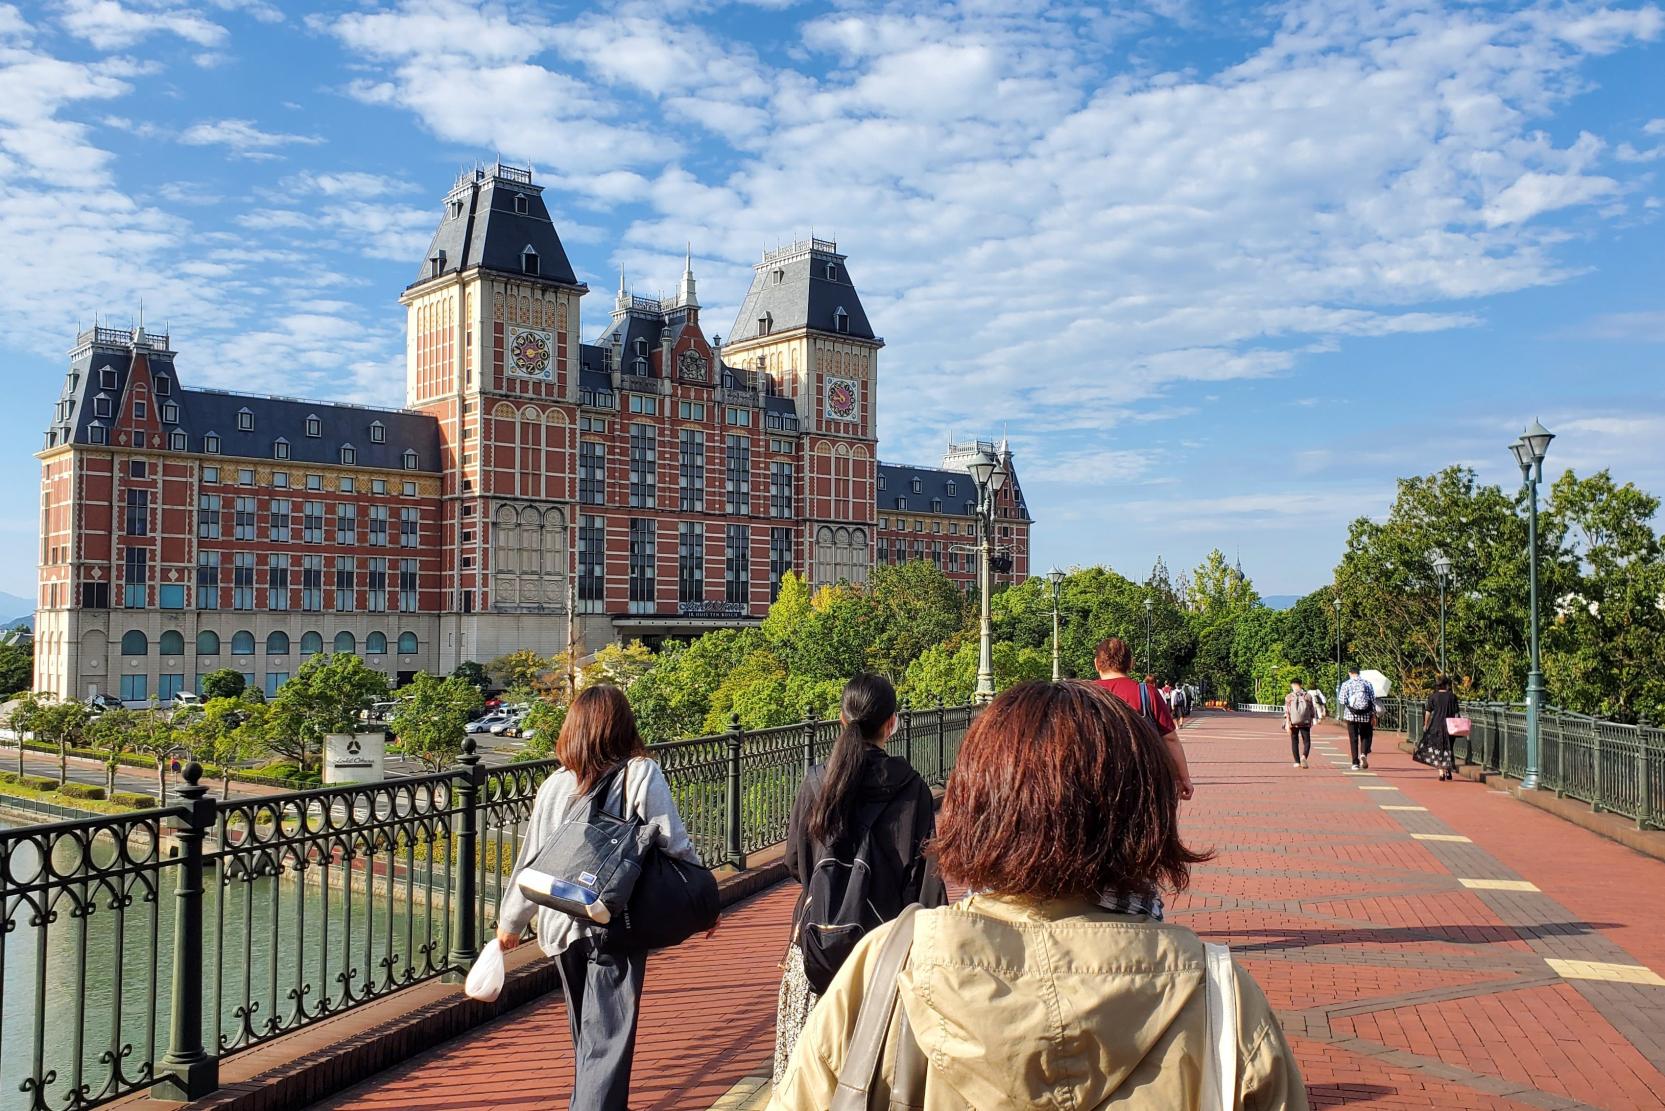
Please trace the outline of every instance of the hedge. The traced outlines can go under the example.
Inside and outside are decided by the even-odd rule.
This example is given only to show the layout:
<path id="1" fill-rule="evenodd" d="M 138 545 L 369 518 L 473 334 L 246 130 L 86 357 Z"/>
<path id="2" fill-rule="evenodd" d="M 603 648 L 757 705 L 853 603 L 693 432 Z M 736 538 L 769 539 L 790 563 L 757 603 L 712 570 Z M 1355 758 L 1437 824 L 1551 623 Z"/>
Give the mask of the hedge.
<path id="1" fill-rule="evenodd" d="M 156 807 L 157 802 L 154 796 L 137 792 L 117 791 L 110 796 L 110 801 L 119 804 L 139 809 L 151 809 Z"/>
<path id="2" fill-rule="evenodd" d="M 57 789 L 57 793 L 70 798 L 85 800 L 104 800 L 107 794 L 104 787 L 95 785 L 75 782 L 61 784 Z"/>
<path id="3" fill-rule="evenodd" d="M 15 780 L 19 785 L 37 791 L 55 791 L 58 786 L 58 781 L 45 777 L 25 775 Z"/>

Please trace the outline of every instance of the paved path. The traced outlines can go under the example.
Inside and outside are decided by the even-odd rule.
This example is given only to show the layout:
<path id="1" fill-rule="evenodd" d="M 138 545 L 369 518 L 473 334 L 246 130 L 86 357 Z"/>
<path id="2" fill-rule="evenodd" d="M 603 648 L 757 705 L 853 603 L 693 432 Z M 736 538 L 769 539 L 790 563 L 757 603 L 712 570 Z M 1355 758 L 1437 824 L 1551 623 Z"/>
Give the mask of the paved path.
<path id="1" fill-rule="evenodd" d="M 1278 1008 L 1301 1061 L 1316 1107 L 1665 1109 L 1665 866 L 1476 784 L 1443 783 L 1396 751 L 1379 751 L 1368 774 L 1348 774 L 1340 732 L 1322 727 L 1310 770 L 1291 768 L 1284 736 L 1270 718 L 1213 713 L 1184 732 L 1199 791 L 1184 812 L 1188 838 L 1219 853 L 1171 907 L 1173 918 L 1231 946 Z M 633 1105 L 645 1109 L 707 1109 L 732 1090 L 724 1106 L 761 1106 L 747 1079 L 767 1072 L 778 962 L 793 892 L 777 888 L 732 913 L 720 933 L 650 962 Z M 340 1109 L 565 1107 L 572 1062 L 559 997 L 544 1000 L 323 1105 Z"/>

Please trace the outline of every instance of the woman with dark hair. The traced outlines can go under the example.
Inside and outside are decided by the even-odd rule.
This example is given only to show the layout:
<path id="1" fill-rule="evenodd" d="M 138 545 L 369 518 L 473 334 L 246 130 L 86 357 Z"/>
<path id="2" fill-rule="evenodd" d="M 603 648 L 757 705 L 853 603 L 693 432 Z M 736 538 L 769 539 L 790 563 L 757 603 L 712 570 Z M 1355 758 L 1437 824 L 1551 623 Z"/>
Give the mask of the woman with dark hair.
<path id="1" fill-rule="evenodd" d="M 608 812 L 639 818 L 653 833 L 656 850 L 697 865 L 700 861 L 657 762 L 648 757 L 626 696 L 617 686 L 599 685 L 581 690 L 572 703 L 557 740 L 556 755 L 562 767 L 541 784 L 528 820 L 526 838 L 502 903 L 496 936 L 505 951 L 518 946 L 523 932 L 536 914 L 538 943 L 546 954 L 557 958 L 574 1048 L 576 1072 L 570 1106 L 574 1111 L 623 1111 L 627 1108 L 638 1013 L 647 957 L 646 951 L 618 952 L 604 947 L 605 927 L 532 903 L 520 891 L 516 878 L 591 791 L 615 772 L 608 794 Z"/>
<path id="2" fill-rule="evenodd" d="M 925 1110 L 1021 1107 L 1124 1108 L 1130 1111 L 1194 1111 L 1205 1106 L 1205 1091 L 1221 1091 L 1218 1106 L 1254 1111 L 1307 1108 L 1304 1084 L 1277 1020 L 1255 981 L 1185 927 L 1163 923 L 1162 891 L 1184 889 L 1192 866 L 1206 858 L 1180 841 L 1176 784 L 1164 745 L 1129 706 L 1089 682 L 1023 683 L 1001 694 L 972 725 L 949 783 L 932 852 L 945 878 L 971 892 L 949 907 L 914 911 L 865 938 L 814 1009 L 769 1107 L 778 1111 L 819 1111 L 831 1106 L 847 1058 L 865 1063 L 873 1042 L 851 1045 L 858 1017 L 877 1022 L 883 1041 L 868 1106 L 886 1106 L 893 1095 Z M 897 972 L 887 980 L 876 974 L 881 958 Z"/>
<path id="3" fill-rule="evenodd" d="M 801 1029 L 815 1003 L 816 994 L 805 969 L 801 935 L 806 930 L 813 874 L 826 867 L 852 876 L 857 854 L 865 845 L 866 921 L 845 924 L 856 931 L 851 940 L 889 920 L 912 902 L 936 907 L 944 900 L 944 888 L 924 859 L 923 847 L 935 831 L 935 808 L 931 789 L 905 758 L 885 753 L 885 744 L 897 726 L 897 695 L 889 679 L 868 672 L 854 677 L 844 688 L 840 710 L 841 732 L 826 763 L 809 769 L 790 813 L 785 862 L 789 873 L 804 886 L 795 912 L 792 943 L 788 946 L 778 1004 L 775 1077 L 780 1078 Z"/>
<path id="4" fill-rule="evenodd" d="M 1455 763 L 1452 738 L 1446 719 L 1461 717 L 1460 703 L 1452 691 L 1450 676 L 1441 675 L 1437 678 L 1435 689 L 1426 702 L 1428 718 L 1418 751 L 1418 760 L 1426 756 L 1432 766 L 1439 771 L 1439 781 L 1445 781 L 1453 779 Z"/>
<path id="5" fill-rule="evenodd" d="M 1133 665 L 1132 649 L 1119 637 L 1110 637 L 1100 642 L 1095 649 L 1095 669 L 1099 677 L 1097 684 L 1138 711 L 1164 741 L 1178 781 L 1181 800 L 1190 800 L 1194 794 L 1194 788 L 1183 746 L 1170 707 L 1154 684 L 1154 676 L 1148 674 L 1142 683 L 1129 675 Z"/>

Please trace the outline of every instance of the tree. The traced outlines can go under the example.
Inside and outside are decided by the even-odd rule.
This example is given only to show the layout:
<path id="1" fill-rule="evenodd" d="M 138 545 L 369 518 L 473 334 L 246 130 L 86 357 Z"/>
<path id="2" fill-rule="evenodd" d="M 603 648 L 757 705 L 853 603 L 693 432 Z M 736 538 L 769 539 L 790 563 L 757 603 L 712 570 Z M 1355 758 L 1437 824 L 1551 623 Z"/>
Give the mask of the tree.
<path id="1" fill-rule="evenodd" d="M 872 643 L 869 652 L 869 667 L 899 682 L 910 663 L 930 647 L 944 641 L 965 629 L 969 614 L 964 594 L 938 567 L 922 560 L 893 565 L 881 564 L 874 568 L 867 595 L 874 613 Z"/>
<path id="2" fill-rule="evenodd" d="M 124 708 L 105 710 L 92 720 L 88 728 L 89 740 L 103 753 L 106 773 L 106 788 L 110 793 L 115 790 L 117 773 L 121 765 L 120 756 L 126 751 L 138 724 L 137 712 Z"/>
<path id="3" fill-rule="evenodd" d="M 387 679 L 354 655 L 341 653 L 311 657 L 279 691 L 270 708 L 268 744 L 274 751 L 294 759 L 302 772 L 306 770 L 311 754 L 317 751 L 325 735 L 351 732 L 356 728 L 361 710 L 387 697 Z"/>
<path id="4" fill-rule="evenodd" d="M 8 725 L 16 735 L 18 747 L 18 776 L 25 774 L 25 742 L 37 728 L 42 712 L 54 697 L 45 691 L 25 695 L 16 701 L 9 714 Z"/>
<path id="5" fill-rule="evenodd" d="M 168 713 L 162 712 L 154 703 L 149 710 L 135 713 L 133 727 L 127 738 L 127 747 L 136 752 L 153 758 L 158 776 L 158 805 L 166 805 L 166 774 L 170 757 L 181 747 L 179 730 Z"/>
<path id="6" fill-rule="evenodd" d="M 225 668 L 214 671 L 203 677 L 202 684 L 202 692 L 205 700 L 224 699 L 236 699 L 245 692 L 246 682 L 242 674 L 234 669 Z"/>
<path id="7" fill-rule="evenodd" d="M 60 785 L 67 783 L 67 765 L 68 749 L 84 742 L 91 715 L 87 707 L 79 702 L 69 701 L 47 705 L 36 717 L 33 727 L 37 735 L 57 744 L 60 757 Z"/>
<path id="8" fill-rule="evenodd" d="M 491 682 L 490 677 L 485 667 L 476 661 L 463 661 L 452 671 L 452 677 L 461 679 L 473 686 L 483 695 L 490 689 Z"/>
<path id="9" fill-rule="evenodd" d="M 271 710 L 266 704 L 245 698 L 217 698 L 208 700 L 183 731 L 185 742 L 199 760 L 217 765 L 222 773 L 222 794 L 229 795 L 230 774 L 235 765 L 258 754 L 265 746 L 267 718 Z"/>
<path id="10" fill-rule="evenodd" d="M 14 640 L 0 641 L 0 694 L 9 694 L 13 692 L 26 691 L 30 688 L 33 677 L 33 639 L 21 638 Z"/>
<path id="11" fill-rule="evenodd" d="M 482 702 L 480 690 L 465 678 L 457 675 L 442 679 L 426 673 L 419 673 L 400 692 L 389 722 L 399 738 L 406 754 L 418 759 L 428 771 L 437 771 L 454 763 L 462 748 L 467 724 Z"/>
<path id="12" fill-rule="evenodd" d="M 608 644 L 595 653 L 590 667 L 586 668 L 580 686 L 586 686 L 601 683 L 616 686 L 627 692 L 641 678 L 656 666 L 654 653 L 639 639 L 625 644 Z"/>
<path id="13" fill-rule="evenodd" d="M 493 659 L 486 665 L 486 669 L 497 681 L 499 686 L 505 689 L 531 689 L 538 678 L 555 667 L 554 661 L 529 649 L 521 649 Z"/>

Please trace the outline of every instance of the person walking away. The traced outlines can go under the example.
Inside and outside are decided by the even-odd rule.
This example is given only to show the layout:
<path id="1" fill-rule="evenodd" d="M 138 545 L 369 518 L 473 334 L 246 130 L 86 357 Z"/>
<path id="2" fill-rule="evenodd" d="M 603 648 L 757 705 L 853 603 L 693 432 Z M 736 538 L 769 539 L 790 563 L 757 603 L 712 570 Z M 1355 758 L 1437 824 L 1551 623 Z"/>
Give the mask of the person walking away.
<path id="1" fill-rule="evenodd" d="M 528 823 L 526 838 L 502 901 L 496 937 L 504 950 L 516 948 L 527 925 L 537 918 L 536 938 L 545 954 L 556 958 L 574 1047 L 576 1073 L 569 1107 L 574 1111 L 627 1111 L 639 1008 L 647 960 L 646 951 L 616 952 L 604 946 L 606 928 L 530 902 L 518 888 L 518 873 L 532 861 L 593 788 L 622 766 L 622 811 L 652 830 L 656 850 L 698 866 L 700 861 L 657 762 L 647 756 L 632 711 L 620 688 L 597 684 L 578 693 L 561 728 L 555 750 L 562 767 L 540 785 Z"/>
<path id="2" fill-rule="evenodd" d="M 1181 842 L 1175 780 L 1163 745 L 1133 707 L 1089 682 L 1022 683 L 999 695 L 970 728 L 948 787 L 932 852 L 946 879 L 970 893 L 949 907 L 916 910 L 864 938 L 813 1012 L 769 1107 L 774 1111 L 823 1111 L 834 1103 L 859 1017 L 880 1018 L 877 1081 L 861 1106 L 902 1106 L 941 1111 L 969 1108 L 1117 1108 L 1121 1111 L 1196 1111 L 1205 1106 L 1213 1045 L 1222 1045 L 1236 1077 L 1218 1105 L 1250 1111 L 1301 1111 L 1309 1106 L 1300 1069 L 1271 1008 L 1256 982 L 1225 953 L 1210 954 L 1191 929 L 1164 921 L 1163 893 L 1184 890 L 1192 865 L 1207 859 Z M 1213 985 L 1236 991 L 1233 1026 L 1211 1029 L 1207 966 L 1213 959 Z M 900 971 L 882 980 L 876 973 L 894 932 L 902 959 Z M 913 1092 L 897 1092 L 904 1079 L 923 1082 Z"/>
<path id="3" fill-rule="evenodd" d="M 1461 717 L 1460 703 L 1452 691 L 1450 676 L 1440 675 L 1436 682 L 1436 688 L 1425 703 L 1428 718 L 1418 750 L 1418 760 L 1425 753 L 1431 758 L 1433 766 L 1438 769 L 1441 782 L 1453 779 L 1455 763 L 1453 748 L 1454 740 L 1449 730 L 1447 719 Z"/>
<path id="4" fill-rule="evenodd" d="M 885 753 L 886 743 L 897 727 L 897 695 L 889 680 L 873 673 L 853 677 L 843 692 L 840 716 L 842 731 L 827 762 L 809 769 L 790 812 L 785 861 L 788 873 L 802 885 L 778 998 L 774 1074 L 778 1084 L 803 1026 L 818 998 L 818 988 L 806 970 L 806 944 L 815 955 L 814 970 L 822 990 L 864 932 L 879 927 L 913 902 L 933 907 L 946 901 L 943 885 L 925 859 L 924 846 L 935 833 L 935 802 L 930 787 L 904 757 Z M 852 896 L 870 912 L 854 922 L 831 921 Z M 837 905 L 811 905 L 816 898 Z"/>
<path id="5" fill-rule="evenodd" d="M 1372 684 L 1360 676 L 1357 665 L 1348 668 L 1349 677 L 1338 690 L 1338 702 L 1348 733 L 1352 770 L 1368 769 L 1373 737 L 1373 724 L 1377 708 L 1375 692 Z"/>
<path id="6" fill-rule="evenodd" d="M 1328 715 L 1327 699 L 1322 689 L 1314 688 L 1309 691 L 1315 703 L 1317 712 L 1317 720 L 1322 721 Z"/>
<path id="7" fill-rule="evenodd" d="M 1131 648 L 1120 637 L 1110 637 L 1100 642 L 1095 649 L 1095 669 L 1098 675 L 1097 685 L 1113 694 L 1134 709 L 1155 728 L 1165 744 L 1179 784 L 1181 800 L 1190 800 L 1194 794 L 1194 787 L 1187 761 L 1170 709 L 1148 682 L 1142 683 L 1128 676 L 1133 662 Z"/>
<path id="8" fill-rule="evenodd" d="M 1183 728 L 1190 714 L 1190 699 L 1184 684 L 1172 686 L 1169 696 L 1170 708 L 1178 728 Z"/>
<path id="9" fill-rule="evenodd" d="M 1309 764 L 1312 726 L 1317 719 L 1317 704 L 1298 678 L 1290 681 L 1290 692 L 1286 697 L 1284 705 L 1284 728 L 1289 732 L 1294 766 L 1298 768 L 1307 768 Z"/>

